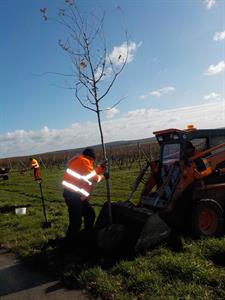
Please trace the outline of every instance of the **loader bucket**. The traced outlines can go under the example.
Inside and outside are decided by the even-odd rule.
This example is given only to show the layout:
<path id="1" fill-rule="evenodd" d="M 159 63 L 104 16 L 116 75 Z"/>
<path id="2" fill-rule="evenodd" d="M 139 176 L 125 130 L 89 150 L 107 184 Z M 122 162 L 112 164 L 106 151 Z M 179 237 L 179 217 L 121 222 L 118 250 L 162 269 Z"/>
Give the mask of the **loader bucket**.
<path id="1" fill-rule="evenodd" d="M 118 202 L 112 204 L 113 225 L 108 223 L 108 203 L 104 204 L 102 209 L 96 222 L 95 229 L 97 233 L 97 242 L 99 247 L 105 251 L 124 251 L 125 249 L 129 251 L 142 252 L 147 250 L 167 240 L 170 236 L 171 230 L 165 222 L 154 212 L 148 209 L 140 207 L 135 207 L 131 202 Z"/>
<path id="2" fill-rule="evenodd" d="M 128 232 L 128 231 L 125 225 L 119 224 L 112 224 L 99 230 L 98 234 L 97 235 L 97 245 L 103 250 L 107 253 L 113 253 L 122 251 L 123 253 L 123 250 L 127 242 Z"/>
<path id="3" fill-rule="evenodd" d="M 165 222 L 156 214 L 152 214 L 147 220 L 145 223 L 138 239 L 135 246 L 135 252 L 137 253 L 144 252 L 163 242 L 167 241 L 171 233 L 171 230 Z"/>

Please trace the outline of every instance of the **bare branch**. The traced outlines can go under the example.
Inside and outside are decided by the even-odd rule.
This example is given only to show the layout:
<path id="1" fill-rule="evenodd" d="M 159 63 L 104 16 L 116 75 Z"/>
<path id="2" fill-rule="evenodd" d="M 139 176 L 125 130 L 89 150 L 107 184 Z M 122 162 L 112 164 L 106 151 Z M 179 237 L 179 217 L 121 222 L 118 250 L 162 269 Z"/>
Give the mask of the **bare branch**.
<path id="1" fill-rule="evenodd" d="M 101 80 L 103 77 L 105 73 L 106 61 L 106 56 L 107 52 L 106 45 L 103 50 L 103 55 L 104 56 L 100 57 L 99 63 L 97 65 L 95 72 L 95 74 L 97 70 L 99 70 L 101 64 L 101 72 L 99 76 L 96 80 L 96 84 L 98 84 Z"/>
<path id="2" fill-rule="evenodd" d="M 94 99 L 95 96 L 93 92 L 88 85 L 85 80 L 83 80 L 80 76 L 79 80 L 82 85 L 86 87 L 86 88 L 92 96 Z M 95 87 L 91 88 L 94 89 L 94 88 Z"/>
<path id="3" fill-rule="evenodd" d="M 35 74 L 35 73 L 32 75 L 39 76 L 43 76 L 51 74 L 51 75 L 55 75 L 69 77 L 74 77 L 74 74 L 66 74 L 58 72 L 42 72 L 44 73 Z"/>
<path id="4" fill-rule="evenodd" d="M 90 43 L 91 45 L 92 41 L 94 41 L 97 35 L 100 34 L 100 30 L 102 30 L 105 17 L 105 14 L 104 11 L 101 20 L 100 18 L 99 25 L 96 29 L 92 37 L 90 37 Z M 97 18 L 95 15 L 94 17 L 97 19 Z"/>
<path id="5" fill-rule="evenodd" d="M 90 99 L 89 95 L 86 95 L 87 98 L 90 103 L 94 106 L 95 106 L 95 102 L 94 102 Z"/>
<path id="6" fill-rule="evenodd" d="M 70 87 L 62 86 L 55 84 L 51 84 L 49 85 L 54 86 L 61 89 L 70 90 L 75 90 L 75 88 L 74 87 Z"/>
<path id="7" fill-rule="evenodd" d="M 127 48 L 127 52 L 125 58 L 125 59 L 120 69 L 115 73 L 111 82 L 108 86 L 108 87 L 104 93 L 99 97 L 98 102 L 99 102 L 108 94 L 112 87 L 119 74 L 122 72 L 127 63 L 128 55 L 129 54 L 128 51 L 128 40 L 126 39 Z M 110 61 L 112 64 L 111 58 Z M 127 34 L 126 35 L 127 37 Z"/>
<path id="8" fill-rule="evenodd" d="M 111 82 L 106 90 L 102 95 L 102 96 L 98 98 L 98 102 L 99 102 L 108 94 L 112 87 L 119 74 L 121 73 L 125 66 L 125 64 L 123 64 L 122 68 L 115 74 Z"/>
<path id="9" fill-rule="evenodd" d="M 98 100 L 97 93 L 97 88 L 96 84 L 94 68 L 93 69 L 92 61 L 90 53 L 90 51 L 88 39 L 84 31 L 84 40 L 85 46 L 87 53 L 87 59 L 90 69 L 92 77 L 93 84 L 93 88 L 94 98 L 96 102 L 97 105 L 97 98 Z"/>
<path id="10" fill-rule="evenodd" d="M 79 88 L 78 87 L 79 83 L 77 84 L 76 85 L 75 94 L 77 99 L 81 105 L 85 108 L 94 112 L 97 113 L 97 110 L 94 109 L 84 104 L 82 100 L 80 99 L 79 94 Z"/>
<path id="11" fill-rule="evenodd" d="M 125 97 L 124 97 L 120 99 L 114 104 L 114 105 L 109 108 L 105 109 L 105 111 L 113 109 L 115 107 L 125 99 Z"/>

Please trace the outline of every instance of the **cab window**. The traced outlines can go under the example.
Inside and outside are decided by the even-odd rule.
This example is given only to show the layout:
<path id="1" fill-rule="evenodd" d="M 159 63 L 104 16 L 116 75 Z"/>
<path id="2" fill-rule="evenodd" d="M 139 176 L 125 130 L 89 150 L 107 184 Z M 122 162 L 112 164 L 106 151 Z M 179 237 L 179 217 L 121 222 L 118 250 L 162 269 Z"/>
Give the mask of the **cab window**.
<path id="1" fill-rule="evenodd" d="M 163 148 L 163 152 L 162 163 L 165 164 L 170 164 L 180 160 L 180 143 L 173 143 L 171 144 L 165 144 Z"/>

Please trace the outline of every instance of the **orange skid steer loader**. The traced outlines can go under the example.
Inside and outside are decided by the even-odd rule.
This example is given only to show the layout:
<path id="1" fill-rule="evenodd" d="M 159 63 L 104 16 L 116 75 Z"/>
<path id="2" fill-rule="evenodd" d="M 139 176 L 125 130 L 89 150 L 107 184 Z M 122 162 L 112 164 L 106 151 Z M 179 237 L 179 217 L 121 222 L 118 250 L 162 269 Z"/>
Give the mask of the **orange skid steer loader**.
<path id="1" fill-rule="evenodd" d="M 149 249 L 162 242 L 166 242 L 170 237 L 172 232 L 191 232 L 195 237 L 206 236 L 216 236 L 220 235 L 224 232 L 225 188 L 225 129 L 202 129 L 198 130 L 190 126 L 188 130 L 170 129 L 154 132 L 160 147 L 160 160 L 147 163 L 138 176 L 134 185 L 134 191 L 142 180 L 148 168 L 151 167 L 151 174 L 147 180 L 141 195 L 139 205 L 134 205 L 129 201 L 112 203 L 112 207 L 113 225 L 108 226 L 108 203 L 105 203 L 97 220 L 95 228 L 98 233 L 97 241 L 99 246 L 105 250 L 113 250 L 122 247 L 134 247 L 136 252 L 141 252 Z"/>

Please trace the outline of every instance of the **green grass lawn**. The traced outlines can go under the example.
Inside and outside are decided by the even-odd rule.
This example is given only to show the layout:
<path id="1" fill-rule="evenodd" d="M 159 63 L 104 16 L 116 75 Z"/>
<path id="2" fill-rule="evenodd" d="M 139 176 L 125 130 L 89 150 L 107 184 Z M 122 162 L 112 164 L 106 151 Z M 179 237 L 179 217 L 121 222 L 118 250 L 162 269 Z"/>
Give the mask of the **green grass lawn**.
<path id="1" fill-rule="evenodd" d="M 64 170 L 54 169 L 42 169 L 42 175 L 43 181 L 42 183 L 43 193 L 47 210 L 48 219 L 52 222 L 53 226 L 47 230 L 43 230 L 40 225 L 44 221 L 40 191 L 38 182 L 33 181 L 32 171 L 24 174 L 15 173 L 11 173 L 8 181 L 0 180 L 0 208 L 9 205 L 15 206 L 28 204 L 32 206 L 27 208 L 27 214 L 23 216 L 17 216 L 12 213 L 2 213 L 0 220 L 0 239 L 2 243 L 21 254 L 21 249 L 27 246 L 27 252 L 36 251 L 34 244 L 40 244 L 50 238 L 63 236 L 67 227 L 68 218 L 67 215 L 67 209 L 62 196 L 62 190 L 61 183 Z M 137 168 L 130 172 L 127 170 L 113 173 L 111 180 L 112 201 L 122 200 L 126 200 L 131 183 L 138 170 Z M 103 181 L 95 187 L 91 201 L 97 215 L 106 199 L 105 185 Z"/>
<path id="2" fill-rule="evenodd" d="M 67 209 L 62 196 L 61 180 L 63 175 L 63 170 L 55 169 L 48 170 L 42 170 L 44 198 L 46 203 L 48 219 L 52 222 L 52 228 L 42 229 L 41 225 L 44 220 L 38 182 L 33 181 L 31 171 L 23 175 L 16 173 L 11 173 L 9 181 L 0 181 L 0 207 L 23 205 L 29 204 L 26 215 L 18 216 L 11 212 L 0 213 L 0 243 L 17 254 L 23 259 L 31 258 L 36 267 L 55 272 L 60 275 L 66 285 L 73 287 L 80 287 L 88 289 L 92 295 L 100 299 L 206 299 L 225 299 L 225 238 L 211 239 L 196 241 L 190 239 L 183 239 L 184 249 L 180 252 L 174 252 L 166 247 L 159 247 L 143 255 L 130 260 L 122 260 L 105 269 L 100 260 L 89 263 L 82 261 L 71 253 L 62 258 L 58 252 L 47 241 L 64 236 L 68 223 Z M 126 200 L 129 193 L 129 189 L 138 171 L 138 165 L 130 170 L 112 170 L 110 182 L 111 182 L 112 201 Z M 105 186 L 103 182 L 97 185 L 92 198 L 92 203 L 97 215 L 105 199 Z M 138 197 L 138 191 L 135 195 L 137 201 Z"/>

